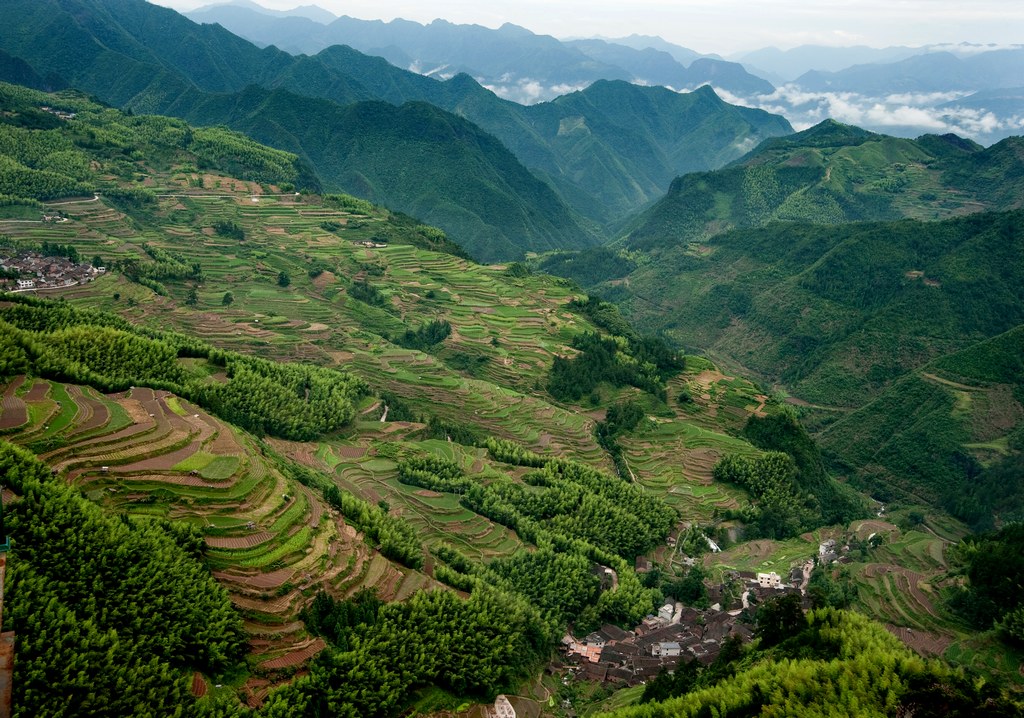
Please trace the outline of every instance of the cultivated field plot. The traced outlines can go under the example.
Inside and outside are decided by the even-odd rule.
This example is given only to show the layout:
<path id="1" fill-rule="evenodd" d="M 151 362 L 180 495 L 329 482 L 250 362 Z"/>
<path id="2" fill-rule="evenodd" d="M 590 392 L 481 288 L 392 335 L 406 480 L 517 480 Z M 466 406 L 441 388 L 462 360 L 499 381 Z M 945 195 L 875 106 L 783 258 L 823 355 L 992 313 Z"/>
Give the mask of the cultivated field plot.
<path id="1" fill-rule="evenodd" d="M 0 426 L 9 426 L 5 438 L 37 452 L 62 478 L 80 487 L 93 501 L 137 517 L 165 518 L 191 523 L 202 530 L 208 547 L 206 558 L 215 576 L 227 587 L 254 633 L 252 662 L 273 661 L 292 665 L 308 658 L 309 642 L 303 630 L 283 630 L 319 587 L 343 596 L 365 587 L 375 588 L 384 599 L 397 599 L 431 583 L 426 576 L 395 567 L 364 543 L 361 536 L 309 489 L 285 477 L 252 439 L 177 396 L 143 387 L 119 394 L 103 395 L 92 389 L 34 378 L 17 377 L 5 387 Z"/>
<path id="2" fill-rule="evenodd" d="M 769 398 L 748 380 L 726 375 L 703 357 L 687 357 L 687 370 L 668 383 L 669 404 L 677 407 L 677 414 L 680 418 L 722 431 L 729 429 L 740 429 L 752 414 L 762 415 Z"/>
<path id="3" fill-rule="evenodd" d="M 748 541 L 719 553 L 705 554 L 704 565 L 716 574 L 726 570 L 757 572 L 775 572 L 785 579 L 793 566 L 801 565 L 817 554 L 818 542 L 813 536 L 806 535 L 782 541 L 763 539 Z"/>

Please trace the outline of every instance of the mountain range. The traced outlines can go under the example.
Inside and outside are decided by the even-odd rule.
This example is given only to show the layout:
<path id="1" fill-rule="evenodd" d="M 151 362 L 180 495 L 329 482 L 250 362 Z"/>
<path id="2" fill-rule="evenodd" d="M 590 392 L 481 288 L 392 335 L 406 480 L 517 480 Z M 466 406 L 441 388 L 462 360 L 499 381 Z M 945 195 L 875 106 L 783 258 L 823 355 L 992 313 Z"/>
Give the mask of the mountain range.
<path id="1" fill-rule="evenodd" d="M 712 57 L 703 57 L 685 48 L 634 46 L 611 40 L 582 40 L 563 42 L 508 23 L 494 30 L 477 25 L 459 25 L 438 19 L 426 25 L 405 20 L 369 21 L 344 16 L 325 23 L 294 14 L 283 18 L 248 2 L 211 5 L 186 14 L 199 23 L 216 23 L 260 46 L 274 45 L 288 52 L 313 54 L 333 45 L 342 44 L 372 55 L 384 57 L 394 65 L 444 80 L 464 72 L 503 98 L 531 104 L 586 87 L 597 80 L 624 80 L 647 85 L 664 85 L 680 90 L 712 84 L 736 95 L 767 94 L 773 90 L 771 83 L 747 73 L 740 65 Z"/>
<path id="2" fill-rule="evenodd" d="M 15 8 L 18 21 L 0 30 L 0 48 L 28 64 L 37 74 L 54 77 L 138 112 L 168 112 L 202 124 L 235 123 L 257 133 L 261 141 L 303 154 L 320 173 L 325 187 L 344 189 L 411 213 L 431 202 L 434 220 L 482 259 L 514 258 L 524 251 L 550 248 L 555 240 L 565 246 L 594 244 L 605 226 L 658 197 L 679 173 L 716 166 L 740 156 L 754 141 L 792 130 L 785 120 L 764 112 L 727 105 L 706 89 L 690 95 L 620 83 L 601 83 L 553 102 L 527 107 L 500 99 L 464 74 L 441 83 L 343 47 L 331 47 L 314 57 L 289 55 L 274 48 L 261 49 L 215 25 L 198 25 L 172 11 L 137 0 L 48 0 L 42 3 L 24 1 Z M 370 137 L 365 144 L 391 156 L 388 167 L 365 153 L 366 165 L 349 165 L 352 186 L 340 185 L 329 169 L 317 167 L 339 151 L 322 147 L 324 140 L 353 130 L 340 106 L 380 99 L 396 105 L 411 101 L 427 101 L 442 109 L 421 109 L 419 114 L 453 112 L 492 132 L 527 167 L 559 193 L 555 198 L 540 184 L 513 180 L 487 195 L 488 202 L 501 195 L 508 209 L 485 203 L 484 196 L 460 193 L 455 186 L 480 172 L 479 185 L 493 185 L 495 155 L 483 153 L 484 146 L 498 152 L 498 144 L 470 144 L 458 150 L 475 156 L 452 177 L 438 178 L 431 159 L 415 151 L 404 152 L 401 141 L 417 141 L 406 134 L 389 147 Z M 251 85 L 292 93 L 290 102 L 302 104 L 305 98 L 327 100 L 298 110 L 311 119 L 301 125 L 311 145 L 258 110 L 263 96 L 245 89 Z M 407 185 L 400 195 L 392 193 L 386 173 L 394 171 L 395 160 L 420 187 Z M 379 116 L 395 114 L 394 123 L 402 125 L 399 108 L 377 105 L 373 111 Z M 47 32 L 50 44 L 32 41 L 30 27 Z M 449 116 L 440 122 L 457 125 L 464 120 Z"/>
<path id="3" fill-rule="evenodd" d="M 299 14 L 283 17 L 249 2 L 211 5 L 188 14 L 199 22 L 216 22 L 262 46 L 273 44 L 290 51 L 313 53 L 333 43 L 343 43 L 370 54 L 382 56 L 398 66 L 443 79 L 464 71 L 504 98 L 530 104 L 585 87 L 598 79 L 625 80 L 644 85 L 662 85 L 678 90 L 710 84 L 728 100 L 782 114 L 799 127 L 808 126 L 828 117 L 877 131 L 911 138 L 925 133 L 954 132 L 987 144 L 1020 132 L 1019 119 L 1024 112 L 1024 105 L 1012 94 L 991 102 L 983 94 L 963 103 L 955 102 L 975 92 L 1019 87 L 1021 47 L 1002 48 L 968 44 L 886 48 L 802 46 L 783 51 L 772 47 L 733 56 L 731 63 L 716 55 L 703 55 L 653 36 L 559 40 L 509 25 L 496 29 L 436 21 L 428 25 L 398 20 L 387 23 L 349 18 L 309 20 Z"/>

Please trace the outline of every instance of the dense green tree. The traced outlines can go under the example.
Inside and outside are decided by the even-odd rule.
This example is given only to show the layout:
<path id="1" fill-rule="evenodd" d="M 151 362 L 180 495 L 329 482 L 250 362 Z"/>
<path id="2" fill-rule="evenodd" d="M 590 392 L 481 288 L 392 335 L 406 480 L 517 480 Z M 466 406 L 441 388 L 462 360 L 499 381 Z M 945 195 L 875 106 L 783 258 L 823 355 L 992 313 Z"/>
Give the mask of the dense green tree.
<path id="1" fill-rule="evenodd" d="M 5 627 L 16 631 L 14 716 L 117 716 L 196 715 L 187 683 L 193 669 L 215 674 L 233 666 L 244 650 L 242 623 L 223 590 L 198 560 L 192 532 L 153 521 L 107 516 L 25 450 L 0 441 L 0 474 L 3 484 L 21 497 L 4 508 L 12 543 L 5 589 Z"/>
<path id="2" fill-rule="evenodd" d="M 765 648 L 773 646 L 800 633 L 807 625 L 801 606 L 801 600 L 799 595 L 794 593 L 788 593 L 760 604 L 757 611 L 757 624 L 756 635 L 760 640 L 760 647 Z"/>

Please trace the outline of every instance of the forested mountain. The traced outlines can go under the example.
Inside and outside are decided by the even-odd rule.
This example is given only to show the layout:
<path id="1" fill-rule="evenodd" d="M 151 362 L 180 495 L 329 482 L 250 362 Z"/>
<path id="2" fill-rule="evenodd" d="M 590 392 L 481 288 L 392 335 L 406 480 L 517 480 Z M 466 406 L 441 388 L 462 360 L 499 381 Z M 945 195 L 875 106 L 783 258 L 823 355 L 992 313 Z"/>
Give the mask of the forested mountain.
<path id="1" fill-rule="evenodd" d="M 638 325 L 752 371 L 815 406 L 818 436 L 836 464 L 877 496 L 928 501 L 978 526 L 988 525 L 995 515 L 1015 515 L 1021 508 L 1018 490 L 994 491 L 990 485 L 1001 472 L 982 468 L 1017 454 L 1020 397 L 1011 398 L 1020 337 L 999 342 L 1010 364 L 984 380 L 969 371 L 937 374 L 965 387 L 953 389 L 930 368 L 1024 322 L 1024 297 L 1019 290 L 1020 215 L 1024 153 L 1021 138 L 1009 138 L 987 149 L 952 135 L 899 139 L 827 121 L 795 135 L 767 140 L 742 159 L 721 170 L 680 176 L 664 199 L 646 212 L 622 238 L 624 252 L 607 248 L 578 255 L 555 255 L 540 262 L 544 268 L 570 277 L 616 301 Z M 958 390 L 979 398 L 956 412 Z M 1017 211 L 952 218 L 963 213 L 1013 208 Z M 1006 451 L 992 453 L 991 442 L 1009 441 Z"/>
<path id="2" fill-rule="evenodd" d="M 138 111 L 172 113 L 204 124 L 235 123 L 270 144 L 308 156 L 326 188 L 346 190 L 408 212 L 418 212 L 436 196 L 431 218 L 482 259 L 515 258 L 524 251 L 556 247 L 581 247 L 595 242 L 592 233 L 661 195 L 674 175 L 727 163 L 760 139 L 792 131 L 785 119 L 759 111 L 726 105 L 707 89 L 685 96 L 662 89 L 603 83 L 554 103 L 528 107 L 501 100 L 464 74 L 442 84 L 342 48 L 331 48 L 314 57 L 293 57 L 272 47 L 261 50 L 215 25 L 198 25 L 173 12 L 138 0 L 48 0 L 44 3 L 25 2 L 11 9 L 15 21 L 0 31 L 0 48 L 27 62 L 40 75 L 57 77 L 108 102 Z M 408 119 L 428 111 L 374 106 L 371 112 L 390 128 L 389 171 L 412 178 L 433 176 L 429 191 L 422 183 L 394 192 L 396 184 L 383 175 L 380 134 L 350 118 L 359 112 L 290 97 L 296 112 L 315 119 L 301 128 L 285 127 L 263 108 L 265 94 L 245 89 L 252 84 L 345 105 L 377 98 L 396 104 L 423 100 L 462 116 L 497 136 L 523 164 L 561 193 L 559 198 L 523 176 L 522 169 L 468 127 L 461 133 L 472 138 L 450 153 L 457 161 L 451 166 L 436 166 L 447 150 L 424 157 L 415 134 L 427 130 Z M 345 182 L 335 176 L 339 152 L 311 145 L 296 134 L 316 133 L 318 143 L 365 128 L 371 134 L 362 142 L 371 152 L 348 155 Z M 499 201 L 497 212 L 485 211 L 485 198 L 460 190 L 469 182 L 489 188 L 486 198 Z M 441 125 L 466 127 L 463 121 L 428 112 Z M 36 32 L 48 34 L 45 43 L 32 40 Z M 565 203 L 585 219 L 573 218 Z"/>
<path id="3" fill-rule="evenodd" d="M 905 500 L 909 495 L 938 505 L 983 531 L 998 523 L 1018 521 L 1024 516 L 1024 487 L 1019 478 L 1024 451 L 1024 381 L 1024 325 L 1019 324 L 1007 332 L 936 359 L 903 376 L 863 407 L 839 418 L 818 435 L 822 445 L 860 485 L 886 500 Z"/>
<path id="4" fill-rule="evenodd" d="M 754 385 L 637 331 L 611 305 L 522 264 L 475 265 L 439 230 L 348 195 L 293 191 L 308 168 L 303 159 L 222 128 L 192 128 L 179 119 L 119 112 L 71 91 L 50 95 L 2 84 L 0 91 L 0 250 L 6 287 L 29 275 L 46 285 L 68 260 L 82 278 L 46 291 L 62 301 L 18 293 L 0 300 L 0 432 L 19 448 L 0 445 L 0 464 L 11 513 L 11 625 L 17 632 L 20 713 L 163 714 L 206 716 L 381 716 L 452 711 L 502 692 L 530 693 L 532 711 L 554 715 L 565 703 L 591 710 L 606 692 L 581 679 L 537 678 L 568 629 L 581 638 L 603 625 L 633 628 L 669 596 L 705 606 L 709 588 L 741 605 L 728 576 L 743 565 L 784 571 L 818 553 L 819 537 L 849 531 L 854 545 L 864 530 L 899 532 L 831 474 L 813 440 L 785 407 Z M 935 697 L 991 712 L 1018 709 L 996 688 L 945 664 L 915 658 L 865 618 L 821 610 L 805 620 L 794 588 L 788 601 L 735 615 L 737 635 L 724 640 L 717 660 L 691 661 L 660 697 L 700 688 L 675 703 L 636 709 L 666 711 L 774 704 L 809 714 L 834 694 L 845 704 L 917 706 Z M 979 634 L 943 617 L 892 619 L 889 602 L 863 599 L 857 607 L 920 636 L 956 636 L 962 661 L 998 678 L 1013 656 L 996 629 Z M 986 248 L 985 214 L 946 228 L 949 242 Z M 697 633 L 729 614 L 678 608 Z M 884 680 L 865 687 L 860 678 L 867 664 L 884 666 Z M 155 636 L 145 611 L 173 617 L 167 631 Z M 971 284 L 950 281 L 928 265 L 971 307 Z M 894 541 L 887 561 L 918 560 Z M 835 254 L 858 256 L 854 235 Z M 52 557 L 87 553 L 81 567 Z M 636 689 L 614 699 L 640 701 Z M 979 571 L 978 592 L 992 592 Z M 786 687 L 806 677 L 806 691 Z M 853 564 L 858 580 L 871 568 Z"/>
<path id="5" fill-rule="evenodd" d="M 637 261 L 625 284 L 613 280 L 600 286 L 642 329 L 663 331 L 685 346 L 700 348 L 781 385 L 804 402 L 828 408 L 818 420 L 837 423 L 820 436 L 826 446 L 861 473 L 887 466 L 874 485 L 899 485 L 902 480 L 931 488 L 916 495 L 949 502 L 964 498 L 961 487 L 977 473 L 973 463 L 955 457 L 985 454 L 969 445 L 1003 437 L 1020 423 L 1018 396 L 999 410 L 1003 429 L 993 429 L 983 418 L 950 432 L 938 418 L 916 421 L 923 398 L 909 399 L 907 381 L 942 394 L 941 390 L 910 374 L 931 362 L 1007 331 L 1024 322 L 1024 296 L 1020 291 L 1021 211 L 983 214 L 931 223 L 909 220 L 829 226 L 774 222 L 760 229 L 736 230 L 657 250 L 656 261 Z M 1014 384 L 1012 367 L 982 382 Z M 1022 352 L 1020 342 L 1006 341 L 1000 346 L 1014 358 Z M 913 444 L 925 452 L 914 461 L 901 452 Z M 610 256 L 604 266 L 615 277 L 618 260 Z M 978 521 L 978 512 L 964 508 L 956 513 Z M 880 458 L 894 447 L 900 458 Z M 573 274 L 572 263 L 561 271 Z"/>
<path id="6" fill-rule="evenodd" d="M 475 257 L 487 261 L 520 257 L 523 252 L 595 245 L 598 239 L 583 229 L 552 189 L 528 172 L 499 141 L 468 121 L 423 102 L 409 102 L 397 108 L 384 102 L 365 102 L 344 106 L 328 101 L 305 98 L 284 90 L 269 90 L 253 87 L 233 95 L 210 95 L 187 109 L 172 105 L 169 110 L 197 124 L 224 123 L 256 139 L 293 152 L 309 160 L 329 190 L 342 187 L 359 196 L 384 204 L 446 229 Z"/>
<path id="7" fill-rule="evenodd" d="M 1024 189 L 1020 179 L 1024 165 L 1024 141 L 1011 137 L 987 149 L 952 135 L 927 135 L 914 140 L 895 138 L 828 120 L 795 135 L 767 140 L 750 153 L 723 170 L 686 175 L 675 180 L 666 197 L 640 217 L 623 241 L 627 247 L 649 250 L 664 249 L 702 240 L 733 227 L 758 227 L 774 221 L 802 221 L 828 224 L 895 219 L 906 217 L 934 220 L 981 209 L 1009 209 L 1021 206 Z"/>

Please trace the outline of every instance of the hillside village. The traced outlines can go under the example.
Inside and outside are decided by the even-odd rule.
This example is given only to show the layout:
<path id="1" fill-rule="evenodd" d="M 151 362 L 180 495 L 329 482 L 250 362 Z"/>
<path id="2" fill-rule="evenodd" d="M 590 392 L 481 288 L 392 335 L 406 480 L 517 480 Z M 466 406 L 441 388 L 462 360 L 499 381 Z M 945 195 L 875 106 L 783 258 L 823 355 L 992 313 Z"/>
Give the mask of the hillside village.
<path id="1" fill-rule="evenodd" d="M 850 562 L 851 545 L 829 538 L 819 543 L 817 555 L 791 567 L 788 574 L 781 576 L 777 572 L 726 571 L 721 583 L 706 587 L 710 605 L 705 611 L 669 599 L 659 610 L 628 631 L 608 623 L 580 639 L 568 632 L 562 639 L 561 652 L 571 675 L 582 679 L 635 686 L 653 679 L 666 667 L 671 670 L 681 662 L 697 660 L 706 665 L 713 664 L 730 636 L 749 643 L 754 637 L 754 617 L 758 605 L 787 594 L 799 594 L 804 609 L 812 605 L 807 589 L 813 567 Z M 878 543 L 873 533 L 866 545 L 874 548 Z"/>
<path id="2" fill-rule="evenodd" d="M 74 262 L 65 257 L 45 256 L 39 252 L 21 251 L 12 256 L 0 257 L 0 289 L 18 292 L 64 288 L 87 283 L 106 273 L 106 267 L 95 267 L 91 264 Z"/>
<path id="3" fill-rule="evenodd" d="M 821 64 L 737 95 L 716 64 L 714 84 L 644 78 L 645 66 L 674 62 L 675 71 L 720 62 L 635 33 L 636 46 L 586 39 L 522 44 L 535 36 L 517 25 L 506 40 L 485 30 L 475 52 L 492 64 L 508 54 L 613 75 L 557 85 L 564 95 L 513 101 L 470 65 L 374 35 L 398 60 L 362 53 L 356 43 L 303 52 L 279 42 L 261 43 L 221 22 L 195 22 L 171 9 L 185 0 L 11 0 L 0 29 L 0 715 L 192 715 L 194 717 L 654 718 L 676 716 L 1024 715 L 1024 137 L 977 139 L 955 122 L 982 121 L 986 88 L 1018 89 L 1024 45 L 991 57 L 983 80 L 966 72 L 974 46 L 942 55 L 967 80 L 916 140 L 829 120 L 832 110 L 812 101 L 814 123 L 782 116 L 803 83 L 819 76 L 821 98 L 854 80 Z M 912 92 L 902 72 L 878 82 L 877 95 Z M 461 27 L 439 18 L 449 45 L 473 46 Z M 549 85 L 519 58 L 507 77 Z M 299 18 L 262 19 L 257 25 L 301 27 Z"/>
<path id="4" fill-rule="evenodd" d="M 799 594 L 806 608 L 811 605 L 805 591 L 812 561 L 804 566 L 795 567 L 785 579 L 774 572 L 762 573 L 730 571 L 726 576 L 726 584 L 710 588 L 708 596 L 718 601 L 705 611 L 685 606 L 680 602 L 667 601 L 655 615 L 649 615 L 630 632 L 609 624 L 581 639 L 566 633 L 561 647 L 572 674 L 588 680 L 638 685 L 654 678 L 665 668 L 672 669 L 682 661 L 696 660 L 708 665 L 717 658 L 725 641 L 733 635 L 748 643 L 753 637 L 751 609 L 761 603 L 786 594 Z"/>

